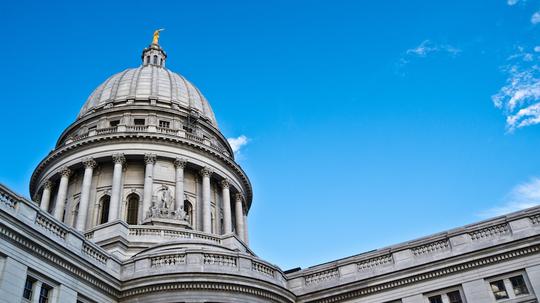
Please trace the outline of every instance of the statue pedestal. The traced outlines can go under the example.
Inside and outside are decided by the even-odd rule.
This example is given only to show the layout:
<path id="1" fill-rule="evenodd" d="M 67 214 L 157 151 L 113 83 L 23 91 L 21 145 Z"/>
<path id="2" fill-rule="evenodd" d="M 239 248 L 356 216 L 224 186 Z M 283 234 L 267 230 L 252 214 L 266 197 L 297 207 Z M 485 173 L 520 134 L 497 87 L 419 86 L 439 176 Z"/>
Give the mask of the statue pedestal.
<path id="1" fill-rule="evenodd" d="M 162 218 L 152 217 L 144 220 L 141 224 L 145 225 L 162 226 L 173 227 L 189 229 L 191 230 L 192 228 L 188 221 L 176 219 Z"/>

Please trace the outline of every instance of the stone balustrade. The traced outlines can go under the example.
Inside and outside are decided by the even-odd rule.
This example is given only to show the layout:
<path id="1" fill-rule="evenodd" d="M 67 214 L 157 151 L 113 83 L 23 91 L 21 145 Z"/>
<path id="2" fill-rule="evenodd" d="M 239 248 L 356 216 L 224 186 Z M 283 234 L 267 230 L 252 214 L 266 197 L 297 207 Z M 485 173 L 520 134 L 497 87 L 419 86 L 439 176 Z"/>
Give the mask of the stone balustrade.
<path id="1" fill-rule="evenodd" d="M 145 254 L 136 256 L 124 263 L 124 267 L 122 279 L 130 280 L 142 277 L 150 277 L 154 275 L 161 275 L 168 272 L 185 273 L 203 273 L 224 275 L 229 274 L 238 275 L 267 281 L 285 288 L 286 282 L 283 272 L 277 267 L 246 253 L 223 251 L 214 251 L 210 252 L 205 249 L 186 249 L 181 252 L 171 252 L 165 249 L 163 251 Z"/>
<path id="2" fill-rule="evenodd" d="M 154 126 L 156 127 L 149 127 L 149 125 L 130 125 L 128 126 L 118 126 L 95 129 L 90 130 L 84 133 L 72 136 L 66 139 L 62 144 L 66 145 L 92 137 L 120 133 L 156 133 L 174 136 L 201 144 L 205 145 L 231 158 L 231 156 L 228 150 L 220 144 L 211 141 L 192 133 L 185 132 L 183 129 L 175 129 L 164 127 Z"/>
<path id="3" fill-rule="evenodd" d="M 62 224 L 58 223 L 58 221 L 51 218 L 41 213 L 37 213 L 35 223 L 41 227 L 42 229 L 51 234 L 63 240 L 67 239 L 66 238 L 66 235 L 69 231 L 67 227 Z"/>
<path id="4" fill-rule="evenodd" d="M 12 196 L 5 192 L 0 191 L 0 206 L 4 208 L 13 209 L 15 208 L 17 201 L 17 199 L 14 199 Z"/>
<path id="5" fill-rule="evenodd" d="M 208 241 L 218 244 L 221 244 L 221 238 L 213 236 L 200 232 L 191 230 L 181 229 L 174 229 L 166 227 L 155 226 L 135 225 L 130 225 L 128 233 L 128 240 L 138 242 L 145 240 L 151 240 L 153 239 L 160 242 L 177 239 L 196 239 Z"/>
<path id="6" fill-rule="evenodd" d="M 186 256 L 185 254 L 173 253 L 175 254 L 164 255 L 153 257 L 150 259 L 151 263 L 151 267 L 164 267 L 177 266 L 181 264 L 185 264 L 186 262 Z"/>
<path id="7" fill-rule="evenodd" d="M 44 237 L 52 241 L 57 243 L 71 251 L 77 256 L 81 257 L 91 262 L 97 262 L 102 266 L 107 267 L 109 273 L 116 272 L 121 265 L 120 261 L 113 257 L 103 249 L 88 240 L 80 233 L 55 219 L 52 215 L 40 209 L 37 204 L 19 196 L 12 192 L 4 186 L 0 184 L 0 214 L 0 226 L 2 231 L 9 232 L 11 236 L 15 236 L 15 232 L 9 224 L 10 220 L 2 219 L 3 217 L 8 216 L 12 217 L 29 226 L 29 228 L 38 232 Z"/>
<path id="8" fill-rule="evenodd" d="M 540 234 L 540 206 L 532 209 L 514 213 L 507 216 L 495 218 L 490 220 L 441 233 L 390 247 L 377 250 L 363 254 L 346 258 L 329 263 L 293 272 L 286 275 L 289 287 L 295 294 L 301 295 L 342 285 L 349 283 L 423 265 L 452 257 L 464 255 L 490 247 L 524 239 Z M 519 255 L 509 253 L 507 257 L 513 257 Z M 446 274 L 452 271 L 443 271 L 439 274 Z M 498 257 L 493 257 L 494 261 Z"/>

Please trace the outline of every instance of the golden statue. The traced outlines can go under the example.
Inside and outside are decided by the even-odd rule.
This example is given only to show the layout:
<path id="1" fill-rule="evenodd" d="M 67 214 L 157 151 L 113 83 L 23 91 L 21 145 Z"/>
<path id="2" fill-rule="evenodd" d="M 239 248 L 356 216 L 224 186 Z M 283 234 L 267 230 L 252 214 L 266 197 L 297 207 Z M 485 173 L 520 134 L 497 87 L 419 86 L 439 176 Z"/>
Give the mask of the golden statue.
<path id="1" fill-rule="evenodd" d="M 165 29 L 159 29 L 155 31 L 154 30 L 153 36 L 153 40 L 152 44 L 154 44 L 158 45 L 158 43 L 160 32 L 164 30 Z"/>

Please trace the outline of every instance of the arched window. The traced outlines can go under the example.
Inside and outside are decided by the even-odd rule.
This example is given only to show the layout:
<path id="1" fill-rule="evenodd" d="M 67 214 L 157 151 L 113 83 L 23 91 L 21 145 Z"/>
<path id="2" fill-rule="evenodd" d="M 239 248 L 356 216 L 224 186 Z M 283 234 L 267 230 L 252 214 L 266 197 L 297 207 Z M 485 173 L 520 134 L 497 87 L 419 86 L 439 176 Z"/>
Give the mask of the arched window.
<path id="1" fill-rule="evenodd" d="M 138 195 L 134 194 L 130 194 L 127 199 L 127 213 L 126 222 L 131 225 L 136 225 L 138 222 L 139 202 L 139 198 Z"/>
<path id="2" fill-rule="evenodd" d="M 184 203 L 184 210 L 186 213 L 186 217 L 187 215 L 186 221 L 188 221 L 191 226 L 193 223 L 193 209 L 191 203 L 187 200 L 185 200 Z"/>
<path id="3" fill-rule="evenodd" d="M 146 56 L 146 64 L 150 64 L 150 56 Z"/>
<path id="4" fill-rule="evenodd" d="M 153 57 L 153 64 L 157 65 L 157 61 L 158 57 L 159 56 L 155 55 Z"/>
<path id="5" fill-rule="evenodd" d="M 106 195 L 100 199 L 99 208 L 99 221 L 98 219 L 99 224 L 103 224 L 108 222 L 109 216 L 110 200 L 110 196 Z"/>
<path id="6" fill-rule="evenodd" d="M 160 61 L 160 66 L 163 66 L 163 58 L 161 58 Z"/>

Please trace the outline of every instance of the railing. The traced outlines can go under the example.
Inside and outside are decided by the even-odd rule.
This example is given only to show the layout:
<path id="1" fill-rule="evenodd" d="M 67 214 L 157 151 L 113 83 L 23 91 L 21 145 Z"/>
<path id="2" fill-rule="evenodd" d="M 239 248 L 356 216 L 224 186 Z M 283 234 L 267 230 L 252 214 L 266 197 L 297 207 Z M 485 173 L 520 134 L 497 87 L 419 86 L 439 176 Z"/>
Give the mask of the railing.
<path id="1" fill-rule="evenodd" d="M 190 133 L 186 133 L 186 138 L 200 143 L 204 143 L 204 138 L 198 136 Z"/>
<path id="2" fill-rule="evenodd" d="M 111 256 L 101 248 L 92 243 L 87 240 L 88 236 L 84 237 L 73 229 L 71 229 L 46 212 L 42 210 L 33 202 L 18 196 L 0 184 L 0 203 L 2 211 L 19 220 L 23 224 L 27 224 L 31 229 L 52 240 L 60 242 L 67 249 L 82 257 L 88 257 L 102 264 L 106 265 Z M 33 220 L 28 220 L 28 218 L 33 218 Z M 9 211 L 13 209 L 16 211 Z"/>
<path id="3" fill-rule="evenodd" d="M 301 293 L 309 293 L 312 286 L 321 287 L 334 287 L 336 283 L 348 283 L 351 278 L 351 267 L 356 265 L 355 275 L 357 279 L 365 279 L 371 276 L 377 275 L 381 272 L 400 270 L 459 255 L 476 251 L 485 248 L 484 241 L 496 239 L 502 242 L 508 242 L 530 237 L 533 230 L 536 234 L 540 234 L 540 207 L 509 214 L 504 219 L 498 218 L 487 221 L 416 240 L 396 245 L 371 252 L 362 255 L 340 260 L 338 264 L 326 264 L 294 272 L 287 275 L 287 279 L 294 287 L 294 291 Z M 346 280 L 342 281 L 341 270 L 348 275 Z M 524 226 L 530 225 L 526 232 L 522 232 Z M 515 221 L 520 223 L 511 224 Z"/>
<path id="4" fill-rule="evenodd" d="M 445 239 L 440 241 L 435 241 L 427 244 L 415 247 L 411 249 L 414 255 L 420 255 L 429 254 L 434 252 L 448 249 L 450 246 L 449 239 Z"/>
<path id="5" fill-rule="evenodd" d="M 135 133 L 141 133 L 150 132 L 148 125 L 130 125 L 128 126 L 124 126 L 123 130 L 119 130 L 118 126 L 103 128 L 92 130 L 96 135 L 103 135 L 116 133 L 120 132 Z M 226 148 L 219 144 L 213 142 L 205 143 L 205 139 L 195 134 L 185 132 L 185 139 L 191 140 L 196 142 L 200 144 L 203 144 L 229 157 L 230 155 Z M 180 136 L 179 134 L 180 130 L 164 127 L 155 126 L 155 132 L 168 135 L 175 136 Z M 85 133 L 73 136 L 67 139 L 64 143 L 65 144 L 85 139 L 90 137 L 90 131 Z"/>
<path id="6" fill-rule="evenodd" d="M 472 240 L 475 241 L 484 239 L 489 238 L 501 236 L 509 233 L 509 227 L 507 223 L 503 223 L 498 225 L 492 226 L 471 232 L 471 233 L 468 234 L 470 235 Z"/>
<path id="7" fill-rule="evenodd" d="M 42 214 L 38 213 L 36 217 L 35 223 L 39 226 L 40 226 L 48 232 L 63 240 L 65 240 L 68 230 L 60 224 L 59 224 L 53 220 L 48 218 Z"/>
<path id="8" fill-rule="evenodd" d="M 252 271 L 255 271 L 261 273 L 270 277 L 274 277 L 274 269 L 271 267 L 259 262 L 252 261 Z"/>
<path id="9" fill-rule="evenodd" d="M 146 125 L 133 125 L 131 126 L 126 126 L 126 132 L 147 132 L 148 128 L 148 126 Z"/>
<path id="10" fill-rule="evenodd" d="M 90 245 L 86 243 L 83 243 L 83 250 L 82 248 L 83 254 L 84 254 L 95 260 L 99 262 L 99 263 L 106 264 L 106 263 L 108 259 L 107 255 L 94 248 Z"/>
<path id="11" fill-rule="evenodd" d="M 16 205 L 17 201 L 11 197 L 6 193 L 2 192 L 0 192 L 0 205 L 1 205 L 10 209 L 14 209 Z"/>
<path id="12" fill-rule="evenodd" d="M 156 127 L 157 132 L 165 134 L 173 135 L 177 135 L 178 131 L 170 128 L 162 127 Z"/>
<path id="13" fill-rule="evenodd" d="M 186 255 L 184 254 L 172 254 L 168 255 L 164 255 L 151 258 L 151 267 L 161 267 L 174 266 L 187 263 L 186 262 Z"/>
<path id="14" fill-rule="evenodd" d="M 114 127 L 110 127 L 106 128 L 96 129 L 96 134 L 100 135 L 105 134 L 115 133 L 117 132 L 117 128 L 116 126 Z"/>
<path id="15" fill-rule="evenodd" d="M 393 262 L 393 258 L 391 254 L 387 254 L 382 256 L 368 259 L 357 263 L 357 267 L 359 271 L 369 270 L 370 269 L 387 264 L 389 264 Z"/>
<path id="16" fill-rule="evenodd" d="M 157 228 L 141 226 L 129 226 L 129 236 L 143 237 L 148 236 L 160 237 L 164 238 L 175 239 L 198 239 L 210 241 L 221 245 L 221 239 L 213 236 L 192 231 L 185 230 L 174 230 Z"/>
<path id="17" fill-rule="evenodd" d="M 220 254 L 204 254 L 204 264 L 216 265 L 223 266 L 236 267 L 238 263 L 238 258 L 233 256 L 229 256 Z"/>
<path id="18" fill-rule="evenodd" d="M 305 284 L 308 285 L 317 284 L 325 281 L 337 279 L 339 278 L 339 272 L 337 268 L 336 269 L 324 270 L 326 271 L 319 272 L 309 275 L 305 277 Z"/>

